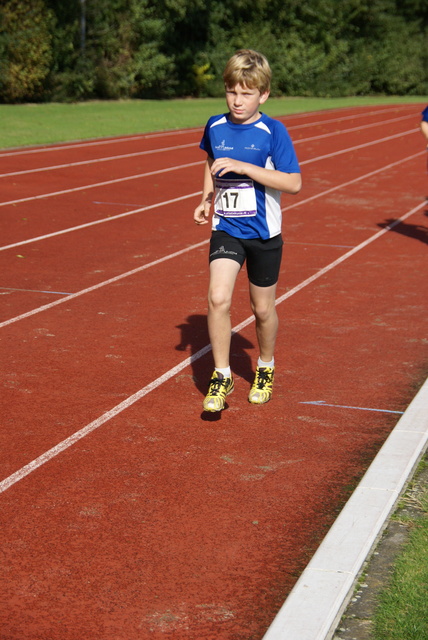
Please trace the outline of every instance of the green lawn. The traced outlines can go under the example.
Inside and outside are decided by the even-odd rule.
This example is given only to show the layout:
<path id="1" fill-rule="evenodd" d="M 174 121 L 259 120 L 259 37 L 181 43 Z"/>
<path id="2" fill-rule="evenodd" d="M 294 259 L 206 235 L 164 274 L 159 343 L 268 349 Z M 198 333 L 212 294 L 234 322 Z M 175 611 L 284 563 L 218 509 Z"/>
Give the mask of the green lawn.
<path id="1" fill-rule="evenodd" d="M 391 580 L 382 594 L 379 605 L 375 614 L 373 640 L 428 640 L 428 488 L 425 481 L 418 482 L 417 478 L 404 500 L 413 507 L 413 515 L 404 519 L 400 515 L 400 521 L 408 525 L 411 531 L 409 541 L 396 561 Z M 427 469 L 428 463 L 423 461 L 422 468 Z"/>
<path id="2" fill-rule="evenodd" d="M 223 98 L 189 99 L 156 101 L 142 100 L 116 101 L 96 101 L 68 104 L 59 103 L 12 105 L 0 105 L 0 148 L 24 146 L 94 138 L 124 135 L 181 128 L 202 127 L 210 116 L 225 110 L 225 102 Z M 333 98 L 270 98 L 264 108 L 265 112 L 273 117 L 295 113 L 353 106 L 411 103 L 421 105 L 428 104 L 428 97 L 372 97 Z M 418 116 L 421 109 L 417 107 Z"/>

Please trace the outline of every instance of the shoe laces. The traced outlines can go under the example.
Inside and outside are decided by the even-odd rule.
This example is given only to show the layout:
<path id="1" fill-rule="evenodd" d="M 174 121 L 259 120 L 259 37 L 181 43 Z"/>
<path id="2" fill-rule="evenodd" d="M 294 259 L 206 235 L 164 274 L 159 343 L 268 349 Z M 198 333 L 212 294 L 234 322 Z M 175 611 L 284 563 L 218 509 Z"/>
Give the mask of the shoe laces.
<path id="1" fill-rule="evenodd" d="M 213 395 L 213 396 L 217 395 L 221 392 L 221 388 L 222 386 L 227 387 L 227 378 L 222 377 L 222 378 L 217 378 L 213 380 L 212 379 L 210 386 L 209 395 Z"/>
<path id="2" fill-rule="evenodd" d="M 270 371 L 266 369 L 260 368 L 258 371 L 257 388 L 261 389 L 266 385 L 264 384 L 269 384 L 272 382 L 272 378 L 273 376 L 272 371 Z"/>

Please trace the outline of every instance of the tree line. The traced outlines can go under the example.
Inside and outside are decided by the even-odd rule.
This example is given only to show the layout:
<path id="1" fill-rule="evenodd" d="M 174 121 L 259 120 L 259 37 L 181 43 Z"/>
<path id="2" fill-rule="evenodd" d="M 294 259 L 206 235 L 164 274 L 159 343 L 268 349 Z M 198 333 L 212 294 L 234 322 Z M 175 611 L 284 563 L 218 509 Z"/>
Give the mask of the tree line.
<path id="1" fill-rule="evenodd" d="M 428 95 L 428 3 L 424 0 L 212 0 L 0 0 L 0 102 L 9 103 L 98 99 L 197 97 L 223 95 L 222 71 L 229 56 L 238 48 L 253 48 L 265 53 L 273 69 L 272 95 L 335 96 L 379 94 L 402 95 Z"/>

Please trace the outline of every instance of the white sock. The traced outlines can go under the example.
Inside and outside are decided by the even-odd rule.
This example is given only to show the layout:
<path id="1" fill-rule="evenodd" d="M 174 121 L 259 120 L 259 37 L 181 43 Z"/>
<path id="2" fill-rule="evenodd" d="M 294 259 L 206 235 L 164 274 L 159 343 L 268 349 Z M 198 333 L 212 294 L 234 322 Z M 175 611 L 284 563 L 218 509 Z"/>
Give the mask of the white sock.
<path id="1" fill-rule="evenodd" d="M 274 368 L 274 358 L 269 362 L 263 362 L 259 356 L 257 363 L 257 366 L 260 368 Z"/>
<path id="2" fill-rule="evenodd" d="M 215 371 L 216 371 L 221 374 L 226 378 L 230 378 L 231 376 L 231 372 L 230 365 L 229 367 L 223 368 L 217 368 L 216 366 Z"/>

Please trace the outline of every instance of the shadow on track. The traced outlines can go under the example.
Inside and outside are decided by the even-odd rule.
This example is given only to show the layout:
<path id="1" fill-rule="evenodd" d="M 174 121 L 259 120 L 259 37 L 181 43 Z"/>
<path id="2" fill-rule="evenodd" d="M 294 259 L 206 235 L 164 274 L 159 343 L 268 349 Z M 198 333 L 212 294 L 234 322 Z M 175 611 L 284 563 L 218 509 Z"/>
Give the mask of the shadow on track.
<path id="1" fill-rule="evenodd" d="M 382 223 L 378 223 L 378 226 L 383 229 L 389 226 L 391 231 L 392 231 L 400 234 L 420 241 L 428 245 L 428 227 L 420 225 L 416 225 L 405 222 L 398 221 L 397 219 L 388 219 Z M 424 213 L 425 216 L 428 216 L 428 208 Z"/>
<path id="2" fill-rule="evenodd" d="M 189 346 L 191 355 L 195 354 L 209 343 L 209 339 L 206 315 L 200 315 L 196 314 L 188 316 L 186 322 L 177 326 L 181 333 L 180 343 L 175 348 L 180 351 L 185 351 Z M 253 344 L 238 333 L 232 334 L 231 351 L 231 367 L 235 375 L 243 378 L 251 384 L 253 382 L 254 374 L 252 367 L 251 357 L 246 350 L 254 348 Z M 204 396 L 214 367 L 211 351 L 206 356 L 199 358 L 191 363 L 194 381 L 197 388 Z"/>

